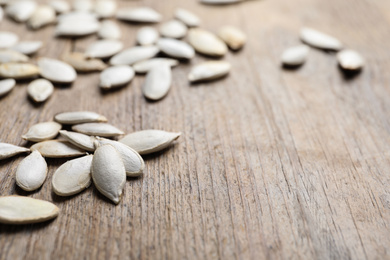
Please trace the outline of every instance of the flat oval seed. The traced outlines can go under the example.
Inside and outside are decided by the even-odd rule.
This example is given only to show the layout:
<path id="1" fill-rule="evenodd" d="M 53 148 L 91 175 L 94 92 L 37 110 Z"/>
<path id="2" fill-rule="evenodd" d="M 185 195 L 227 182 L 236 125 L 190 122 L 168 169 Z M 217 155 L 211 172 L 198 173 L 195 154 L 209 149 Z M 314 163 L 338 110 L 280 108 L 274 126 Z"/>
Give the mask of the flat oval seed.
<path id="1" fill-rule="evenodd" d="M 81 133 L 89 135 L 107 137 L 112 137 L 120 135 L 124 134 L 123 133 L 123 132 L 117 128 L 109 124 L 105 123 L 83 123 L 85 124 L 80 124 L 72 126 L 72 130 Z"/>
<path id="2" fill-rule="evenodd" d="M 9 224 L 25 224 L 38 223 L 46 221 L 57 217 L 59 213 L 59 209 L 53 204 L 49 202 L 45 201 L 22 196 L 5 196 L 0 198 L 0 223 Z"/>
<path id="3" fill-rule="evenodd" d="M 123 43 L 117 40 L 100 40 L 93 43 L 89 46 L 88 47 L 85 53 L 85 56 L 89 58 L 107 58 L 112 56 L 116 54 L 122 50 L 123 48 Z"/>
<path id="4" fill-rule="evenodd" d="M 57 19 L 60 23 L 65 22 L 70 22 L 74 21 L 79 22 L 90 22 L 97 23 L 98 21 L 96 14 L 95 14 L 88 12 L 72 11 L 74 12 L 71 12 L 59 15 Z"/>
<path id="5" fill-rule="evenodd" d="M 123 191 L 124 186 L 126 179 L 126 173 L 124 165 L 120 155 L 115 148 L 111 145 L 107 144 L 108 145 L 103 145 L 97 148 L 93 157 L 92 166 L 92 175 L 93 181 L 97 189 L 104 195 L 111 200 L 116 204 L 120 202 Z"/>
<path id="6" fill-rule="evenodd" d="M 232 26 L 224 26 L 219 30 L 218 35 L 232 50 L 237 50 L 243 47 L 246 42 L 247 37 L 246 36 L 244 32 L 237 28 Z"/>
<path id="7" fill-rule="evenodd" d="M 86 111 L 77 111 L 73 112 L 66 112 L 55 115 L 54 120 L 62 124 L 77 124 L 95 122 L 107 122 L 107 118 L 101 115 L 94 112 Z"/>
<path id="8" fill-rule="evenodd" d="M 146 73 L 153 67 L 161 63 L 165 63 L 169 65 L 170 67 L 174 67 L 178 65 L 180 63 L 177 60 L 168 58 L 154 58 L 152 59 L 138 62 L 133 65 L 133 69 L 134 69 L 136 73 Z"/>
<path id="9" fill-rule="evenodd" d="M 158 31 L 154 28 L 152 27 L 146 26 L 144 27 L 143 27 L 137 32 L 136 39 L 139 44 L 143 46 L 155 44 L 159 37 Z"/>
<path id="10" fill-rule="evenodd" d="M 32 153 L 21 161 L 17 169 L 16 174 L 16 184 L 21 188 L 26 191 L 32 191 L 37 189 L 41 187 L 46 179 L 48 170 L 46 161 L 38 151 L 33 151 Z"/>
<path id="11" fill-rule="evenodd" d="M 309 47 L 305 45 L 298 45 L 300 46 L 295 46 L 289 48 L 283 52 L 281 60 L 283 64 L 290 66 L 298 66 L 304 63 L 305 62 L 309 52 Z"/>
<path id="12" fill-rule="evenodd" d="M 169 132 L 158 130 L 142 130 L 144 131 L 135 132 L 127 135 L 123 138 L 118 141 L 127 145 L 132 148 L 140 154 L 143 155 L 152 153 L 160 151 L 168 147 L 172 142 L 180 137 L 181 133 L 177 133 Z"/>
<path id="13" fill-rule="evenodd" d="M 117 7 L 117 5 L 115 1 L 111 0 L 97 0 L 95 4 L 94 12 L 97 14 L 99 18 L 106 18 L 113 17 L 115 14 Z"/>
<path id="14" fill-rule="evenodd" d="M 341 49 L 343 47 L 341 42 L 337 39 L 333 37 L 313 29 L 309 28 L 303 28 L 300 33 L 301 40 L 306 43 L 314 47 L 322 49 L 332 50 L 337 51 Z"/>
<path id="15" fill-rule="evenodd" d="M 130 82 L 133 78 L 135 74 L 134 70 L 129 66 L 125 65 L 119 65 L 117 66 L 113 66 L 106 69 L 100 74 L 100 87 L 103 89 L 109 89 L 119 87 L 124 85 Z"/>
<path id="16" fill-rule="evenodd" d="M 189 30 L 188 37 L 189 43 L 194 47 L 196 51 L 202 54 L 219 57 L 225 55 L 227 51 L 227 47 L 225 43 L 218 38 L 213 34 L 205 30 L 198 28 L 194 28 Z"/>
<path id="17" fill-rule="evenodd" d="M 76 78 L 77 76 L 76 72 L 73 67 L 72 67 L 68 64 L 58 60 L 49 58 L 40 58 L 38 61 L 38 65 L 40 69 L 40 72 L 41 76 L 53 82 L 60 83 L 69 83 L 73 82 Z"/>
<path id="18" fill-rule="evenodd" d="M 72 6 L 75 11 L 85 12 L 89 12 L 92 11 L 94 3 L 90 0 L 73 0 L 73 4 Z"/>
<path id="19" fill-rule="evenodd" d="M 47 100 L 52 94 L 54 90 L 53 84 L 49 81 L 44 79 L 38 79 L 33 81 L 29 84 L 27 88 L 27 92 L 29 96 L 33 101 L 38 102 L 43 102 Z"/>
<path id="20" fill-rule="evenodd" d="M 0 80 L 0 97 L 4 96 L 10 92 L 14 87 L 16 83 L 17 82 L 13 79 L 6 79 L 4 80 Z"/>
<path id="21" fill-rule="evenodd" d="M 35 1 L 25 0 L 21 0 L 17 1 L 13 1 L 8 4 L 6 8 L 6 11 L 7 15 L 14 19 L 15 21 L 20 22 L 24 22 L 28 20 L 32 15 L 36 9 L 37 5 Z"/>
<path id="22" fill-rule="evenodd" d="M 37 8 L 29 19 L 27 23 L 30 28 L 34 29 L 38 29 L 43 27 L 46 25 L 54 23 L 56 20 L 56 13 L 54 9 L 50 6 L 46 5 L 42 5 Z"/>
<path id="23" fill-rule="evenodd" d="M 187 28 L 185 24 L 180 21 L 176 20 L 172 20 L 162 24 L 160 28 L 160 32 L 163 37 L 174 38 L 183 38 L 187 33 Z"/>
<path id="24" fill-rule="evenodd" d="M 101 38 L 106 39 L 112 39 L 117 40 L 121 38 L 121 31 L 119 27 L 115 22 L 108 20 L 101 22 L 101 26 L 98 32 L 98 36 Z"/>
<path id="25" fill-rule="evenodd" d="M 155 46 L 136 46 L 138 47 L 134 47 L 126 49 L 117 54 L 110 59 L 109 63 L 112 65 L 131 65 L 139 61 L 149 59 L 155 56 L 159 51 L 159 49 Z"/>
<path id="26" fill-rule="evenodd" d="M 194 66 L 189 75 L 188 78 L 190 82 L 194 82 L 206 80 L 211 80 L 215 79 L 220 78 L 228 74 L 231 68 L 231 66 L 228 62 L 224 61 L 208 61 Z"/>
<path id="27" fill-rule="evenodd" d="M 102 60 L 98 59 L 87 59 L 83 53 L 74 52 L 72 53 L 67 53 L 62 56 L 62 60 L 72 66 L 76 71 L 83 72 L 88 72 L 99 71 L 104 70 L 107 66 Z"/>
<path id="28" fill-rule="evenodd" d="M 175 12 L 175 18 L 179 19 L 180 20 L 189 27 L 196 27 L 200 25 L 200 18 L 191 12 L 182 8 L 177 8 Z"/>
<path id="29" fill-rule="evenodd" d="M 70 196 L 78 193 L 89 187 L 91 183 L 91 170 L 93 155 L 89 155 L 68 161 L 62 165 L 57 169 L 53 175 L 52 182 L 53 191 L 60 196 Z"/>
<path id="30" fill-rule="evenodd" d="M 179 40 L 173 39 L 169 39 L 165 38 L 167 39 L 159 39 L 157 44 L 161 51 L 170 56 L 175 58 L 184 59 L 190 59 L 194 57 L 195 53 L 194 49 L 188 44 L 185 42 Z"/>
<path id="31" fill-rule="evenodd" d="M 3 31 L 0 31 L 0 49 L 9 48 L 13 46 L 19 41 L 19 37 L 15 34 L 10 32 Z"/>
<path id="32" fill-rule="evenodd" d="M 65 13 L 69 12 L 71 8 L 68 2 L 63 0 L 51 0 L 49 3 L 49 4 L 57 13 L 62 14 L 60 13 Z"/>
<path id="33" fill-rule="evenodd" d="M 341 51 L 337 54 L 337 58 L 339 63 L 341 67 L 342 68 L 346 70 L 360 70 L 364 65 L 364 60 L 360 54 L 353 50 L 346 49 Z"/>
<path id="34" fill-rule="evenodd" d="M 16 155 L 22 153 L 28 152 L 31 150 L 29 149 L 24 147 L 16 146 L 11 144 L 5 143 L 0 143 L 0 160 L 8 158 Z"/>
<path id="35" fill-rule="evenodd" d="M 32 126 L 25 135 L 22 136 L 23 139 L 26 140 L 34 142 L 39 142 L 52 139 L 56 137 L 58 135 L 59 131 L 62 127 L 61 125 L 55 122 L 42 122 L 44 123 L 39 123 Z"/>
<path id="36" fill-rule="evenodd" d="M 30 149 L 33 151 L 37 150 L 38 151 L 42 154 L 42 156 L 49 158 L 62 158 L 75 157 L 80 156 L 85 154 L 86 153 L 82 150 L 66 141 L 60 140 L 50 140 L 48 141 L 40 142 L 33 145 Z"/>
<path id="37" fill-rule="evenodd" d="M 16 44 L 16 45 L 12 47 L 12 49 L 17 51 L 26 55 L 31 55 L 35 53 L 42 47 L 43 43 L 40 41 L 23 41 Z"/>
<path id="38" fill-rule="evenodd" d="M 5 64 L 0 64 L 0 77 L 5 78 L 22 79 L 35 77 L 39 75 L 39 69 L 36 65 L 27 63 L 3 63 Z"/>
<path id="39" fill-rule="evenodd" d="M 84 150 L 91 152 L 95 151 L 95 147 L 94 142 L 97 139 L 94 137 L 79 133 L 67 131 L 65 130 L 60 130 L 59 132 L 62 137 L 74 145 Z"/>
<path id="40" fill-rule="evenodd" d="M 16 62 L 26 62 L 30 59 L 27 56 L 17 51 L 16 51 L 8 49 L 6 50 L 0 50 L 0 63 Z"/>
<path id="41" fill-rule="evenodd" d="M 172 76 L 171 67 L 167 64 L 162 63 L 155 66 L 148 72 L 144 83 L 142 89 L 143 94 L 147 99 L 154 100 L 159 100 L 166 96 L 171 86 Z"/>
<path id="42" fill-rule="evenodd" d="M 65 19 L 67 20 L 60 21 L 57 26 L 56 29 L 56 34 L 57 36 L 61 36 L 76 37 L 83 36 L 95 33 L 100 29 L 100 24 L 98 21 L 94 20 L 90 20 L 78 19 L 73 20 Z"/>
<path id="43" fill-rule="evenodd" d="M 118 11 L 116 16 L 118 19 L 132 22 L 153 23 L 159 22 L 160 21 L 162 16 L 154 10 L 148 7 L 139 7 L 137 8 L 127 8 L 121 9 Z"/>

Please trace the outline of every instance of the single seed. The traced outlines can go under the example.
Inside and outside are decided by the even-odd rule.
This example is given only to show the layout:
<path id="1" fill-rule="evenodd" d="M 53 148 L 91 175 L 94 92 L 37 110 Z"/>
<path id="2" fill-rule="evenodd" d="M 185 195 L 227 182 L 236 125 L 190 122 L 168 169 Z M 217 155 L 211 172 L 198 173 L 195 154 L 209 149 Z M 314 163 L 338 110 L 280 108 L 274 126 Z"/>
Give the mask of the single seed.
<path id="1" fill-rule="evenodd" d="M 46 179 L 48 170 L 46 161 L 38 151 L 33 151 L 32 153 L 21 161 L 17 169 L 16 174 L 16 184 L 21 188 L 26 191 L 32 191 L 37 189 L 41 187 Z"/>
<path id="2" fill-rule="evenodd" d="M 37 143 L 30 147 L 31 151 L 37 150 L 38 151 L 42 154 L 42 156 L 49 158 L 62 158 L 75 157 L 80 156 L 85 154 L 86 153 L 82 150 L 66 141 L 62 140 L 48 140 L 50 141 L 45 141 Z"/>
<path id="3" fill-rule="evenodd" d="M 94 140 L 95 142 L 96 138 L 92 136 L 85 135 L 80 133 L 63 130 L 58 131 L 62 137 L 74 145 L 84 150 L 91 152 L 95 151 Z"/>
<path id="4" fill-rule="evenodd" d="M 54 117 L 55 121 L 56 121 L 62 124 L 79 124 L 83 123 L 100 122 L 107 122 L 107 118 L 101 115 L 94 112 L 86 111 L 76 111 L 74 112 L 66 112 L 58 114 Z"/>
<path id="5" fill-rule="evenodd" d="M 33 101 L 38 102 L 43 102 L 47 100 L 52 94 L 54 90 L 54 88 L 53 84 L 49 81 L 45 79 L 36 79 L 29 84 L 27 88 L 27 92 L 29 96 Z"/>
<path id="6" fill-rule="evenodd" d="M 125 85 L 130 82 L 133 78 L 135 74 L 134 70 L 130 66 L 124 65 L 116 65 L 118 66 L 113 66 L 106 69 L 100 74 L 100 87 L 103 89 L 109 89 L 119 87 Z"/>
<path id="7" fill-rule="evenodd" d="M 200 25 L 200 18 L 191 12 L 182 8 L 177 8 L 175 12 L 175 18 L 179 19 L 180 20 L 189 27 L 196 27 Z"/>
<path id="8" fill-rule="evenodd" d="M 289 66 L 298 66 L 302 64 L 306 61 L 309 51 L 309 47 L 305 45 L 301 45 L 297 46 L 291 47 L 284 51 L 281 59 L 283 64 Z"/>
<path id="9" fill-rule="evenodd" d="M 341 51 L 337 54 L 337 58 L 339 63 L 341 67 L 342 68 L 346 70 L 360 70 L 364 65 L 364 60 L 360 54 L 353 50 L 346 49 Z"/>
<path id="10" fill-rule="evenodd" d="M 112 39 L 117 40 L 121 38 L 121 31 L 118 25 L 114 22 L 110 20 L 106 20 L 102 22 L 101 21 L 101 26 L 98 32 L 98 36 L 103 39 Z"/>
<path id="11" fill-rule="evenodd" d="M 56 20 L 56 13 L 54 9 L 50 6 L 46 5 L 42 5 L 35 9 L 34 13 L 32 15 L 29 19 L 27 23 L 30 28 L 34 29 L 38 29 L 43 27 L 46 25 L 54 23 Z"/>
<path id="12" fill-rule="evenodd" d="M 3 79 L 5 80 L 0 80 L 0 97 L 4 96 L 10 92 L 14 87 L 16 83 L 17 82 L 13 79 Z"/>
<path id="13" fill-rule="evenodd" d="M 189 30 L 188 37 L 189 43 L 194 47 L 196 51 L 202 54 L 206 55 L 219 57 L 225 55 L 227 51 L 227 47 L 225 43 L 218 38 L 213 34 L 205 30 L 198 28 L 194 28 Z"/>
<path id="14" fill-rule="evenodd" d="M 36 65 L 27 63 L 3 63 L 5 64 L 0 64 L 0 77 L 5 78 L 22 79 L 35 77 L 39 75 L 39 69 Z"/>
<path id="15" fill-rule="evenodd" d="M 302 41 L 314 47 L 322 49 L 332 50 L 337 51 L 341 49 L 343 47 L 341 42 L 337 39 L 333 37 L 313 29 L 309 28 L 304 28 L 301 30 L 301 34 L 300 36 Z"/>
<path id="16" fill-rule="evenodd" d="M 123 44 L 121 41 L 115 40 L 111 40 L 107 39 L 109 40 L 100 40 L 95 42 L 88 46 L 88 47 L 85 53 L 85 56 L 89 58 L 107 58 L 112 56 L 116 54 L 122 50 L 123 48 Z"/>
<path id="17" fill-rule="evenodd" d="M 30 149 L 23 147 L 18 146 L 6 143 L 0 143 L 0 160 L 9 158 L 10 157 L 17 155 L 21 153 L 29 152 L 30 150 Z"/>
<path id="18" fill-rule="evenodd" d="M 73 68 L 73 67 L 66 63 L 59 60 L 48 58 L 39 58 L 38 63 L 39 69 L 40 67 L 40 72 L 41 76 L 53 82 L 60 83 L 70 83 L 74 81 L 75 80 L 77 76 L 76 72 Z"/>
<path id="19" fill-rule="evenodd" d="M 0 32 L 0 49 L 2 49 L 9 48 L 13 46 L 19 41 L 19 37 L 15 34 L 11 32 L 1 31 Z"/>
<path id="20" fill-rule="evenodd" d="M 75 11 L 85 12 L 89 12 L 92 11 L 94 3 L 90 0 L 73 0 L 73 4 L 72 6 Z"/>
<path id="21" fill-rule="evenodd" d="M 146 78 L 142 88 L 143 95 L 148 99 L 156 101 L 161 99 L 166 96 L 166 95 L 170 89 L 172 80 L 172 74 L 170 65 L 163 63 L 158 64 L 150 69 L 146 76 Z"/>
<path id="22" fill-rule="evenodd" d="M 16 45 L 11 48 L 16 51 L 17 51 L 26 55 L 31 55 L 37 52 L 42 46 L 43 45 L 41 41 L 23 41 L 16 44 Z"/>
<path id="23" fill-rule="evenodd" d="M 246 42 L 247 37 L 246 36 L 244 32 L 237 28 L 232 26 L 224 26 L 219 30 L 218 35 L 232 50 L 238 50 L 242 48 Z"/>
<path id="24" fill-rule="evenodd" d="M 194 66 L 189 75 L 188 78 L 190 82 L 195 82 L 207 80 L 212 80 L 223 77 L 224 76 L 228 74 L 231 68 L 231 64 L 225 61 L 208 61 Z"/>
<path id="25" fill-rule="evenodd" d="M 81 72 L 88 72 L 99 71 L 104 70 L 107 66 L 104 62 L 99 59 L 87 59 L 83 53 L 74 52 L 72 53 L 67 53 L 62 56 L 62 60 L 67 63 L 71 65 L 76 71 Z"/>
<path id="26" fill-rule="evenodd" d="M 159 39 L 157 44 L 161 51 L 170 56 L 175 58 L 182 59 L 191 59 L 194 57 L 195 53 L 194 49 L 188 44 L 185 42 L 178 40 L 174 39 L 162 38 L 163 39 Z"/>
<path id="27" fill-rule="evenodd" d="M 162 24 L 160 28 L 160 32 L 163 37 L 174 38 L 183 38 L 187 33 L 187 29 L 186 25 L 182 22 L 177 20 L 172 20 Z"/>
<path id="28" fill-rule="evenodd" d="M 117 7 L 116 1 L 110 0 L 97 0 L 95 4 L 95 8 L 94 9 L 99 18 L 109 18 L 114 16 L 116 11 Z"/>
<path id="29" fill-rule="evenodd" d="M 123 134 L 123 132 L 117 128 L 109 124 L 105 123 L 83 123 L 85 124 L 80 124 L 72 126 L 72 130 L 76 132 L 83 133 L 83 134 L 95 136 L 110 137 L 118 136 Z"/>
<path id="30" fill-rule="evenodd" d="M 155 56 L 159 51 L 159 49 L 155 46 L 136 46 L 138 47 L 134 47 L 126 49 L 117 54 L 110 59 L 109 63 L 112 65 L 131 65 L 139 61 L 146 60 L 151 58 Z"/>
<path id="31" fill-rule="evenodd" d="M 63 0 L 51 0 L 49 3 L 49 4 L 58 14 L 65 13 L 69 12 L 71 8 L 68 2 Z"/>
<path id="32" fill-rule="evenodd" d="M 70 22 L 68 21 L 84 22 L 98 22 L 98 18 L 97 18 L 96 14 L 89 12 L 72 11 L 72 12 L 62 14 L 57 17 L 58 22 Z"/>
<path id="33" fill-rule="evenodd" d="M 169 65 L 170 67 L 174 67 L 178 65 L 180 63 L 177 60 L 168 58 L 154 58 L 152 59 L 138 62 L 133 65 L 133 69 L 134 69 L 136 73 L 140 73 L 141 74 L 146 73 L 154 66 L 161 63 L 165 63 Z"/>
<path id="34" fill-rule="evenodd" d="M 155 23 L 160 21 L 162 17 L 161 15 L 154 10 L 148 7 L 140 7 L 136 8 L 127 8 L 121 9 L 118 11 L 116 16 L 118 19 L 132 22 L 151 23 Z"/>
<path id="35" fill-rule="evenodd" d="M 83 36 L 95 33 L 100 29 L 100 24 L 97 20 L 79 19 L 72 20 L 68 18 L 64 20 L 59 22 L 56 28 L 56 35 L 59 36 L 65 36 L 74 37 Z"/>
<path id="36" fill-rule="evenodd" d="M 17 51 L 9 49 L 5 49 L 7 50 L 0 50 L 0 63 L 5 63 L 16 62 L 14 63 L 23 62 L 27 62 L 29 59 L 29 57 Z"/>
<path id="37" fill-rule="evenodd" d="M 20 22 L 25 22 L 31 17 L 35 10 L 37 6 L 37 5 L 35 1 L 25 0 L 21 0 L 17 1 L 13 1 L 8 4 L 5 10 L 6 10 L 7 15 L 14 19 L 15 21 Z"/>
<path id="38" fill-rule="evenodd" d="M 159 37 L 158 31 L 154 28 L 153 27 L 145 26 L 138 30 L 136 37 L 137 42 L 141 45 L 144 46 L 151 45 L 155 44 Z"/>
<path id="39" fill-rule="evenodd" d="M 25 135 L 22 136 L 23 139 L 26 140 L 34 142 L 39 142 L 52 139 L 56 137 L 58 135 L 59 131 L 62 127 L 61 125 L 55 122 L 42 122 L 44 123 L 39 123 L 32 126 Z"/>

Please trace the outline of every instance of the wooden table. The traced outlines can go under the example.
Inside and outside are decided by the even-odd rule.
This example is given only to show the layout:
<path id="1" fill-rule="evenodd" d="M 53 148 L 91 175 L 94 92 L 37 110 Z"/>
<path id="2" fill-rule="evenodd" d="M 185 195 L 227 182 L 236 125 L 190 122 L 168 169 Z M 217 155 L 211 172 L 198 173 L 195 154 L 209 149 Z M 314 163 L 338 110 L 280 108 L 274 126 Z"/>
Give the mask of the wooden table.
<path id="1" fill-rule="evenodd" d="M 44 105 L 34 105 L 26 96 L 26 82 L 22 82 L 7 96 L 0 100 L 0 141 L 27 146 L 20 136 L 35 123 L 52 120 L 54 114 L 64 111 L 89 110 L 105 114 L 111 123 L 128 132 L 146 129 L 159 129 L 182 132 L 182 137 L 169 150 L 145 157 L 146 167 L 143 177 L 127 180 L 122 202 L 116 206 L 103 197 L 93 186 L 81 194 L 64 199 L 53 194 L 51 184 L 52 173 L 66 160 L 47 160 L 50 167 L 47 181 L 38 192 L 25 193 L 15 185 L 15 170 L 23 156 L 0 161 L 0 195 L 18 194 L 54 202 L 61 210 L 59 217 L 48 223 L 20 226 L 0 225 L 0 259 L 266 259 L 390 259 L 390 171 L 390 2 L 378 0 L 287 0 L 249 1 L 238 5 L 218 6 L 199 5 L 196 0 L 146 1 L 118 1 L 120 6 L 151 6 L 163 14 L 166 21 L 171 18 L 176 6 L 187 8 L 202 17 L 202 27 L 214 31 L 224 24 L 237 25 L 248 34 L 248 43 L 242 51 L 225 55 L 234 68 L 228 77 L 206 84 L 190 85 L 186 78 L 192 65 L 208 59 L 201 56 L 172 70 L 174 78 L 169 95 L 160 102 L 146 102 L 140 89 L 145 77 L 137 76 L 130 85 L 119 90 L 103 94 L 98 87 L 98 73 L 81 74 L 71 87 L 57 86 L 52 97 Z M 298 33 L 302 26 L 308 26 L 333 35 L 365 57 L 367 65 L 360 74 L 349 77 L 338 68 L 335 54 L 312 49 L 306 64 L 297 70 L 281 69 L 279 59 L 283 49 L 299 43 Z M 57 57 L 71 50 L 83 51 L 87 45 L 96 40 L 95 36 L 74 40 L 53 38 L 54 25 L 32 33 L 23 25 L 5 19 L 0 25 L 1 30 L 17 32 L 23 40 L 39 39 L 46 43 L 37 56 Z M 120 22 L 125 46 L 130 47 L 135 43 L 135 32 L 142 26 Z"/>

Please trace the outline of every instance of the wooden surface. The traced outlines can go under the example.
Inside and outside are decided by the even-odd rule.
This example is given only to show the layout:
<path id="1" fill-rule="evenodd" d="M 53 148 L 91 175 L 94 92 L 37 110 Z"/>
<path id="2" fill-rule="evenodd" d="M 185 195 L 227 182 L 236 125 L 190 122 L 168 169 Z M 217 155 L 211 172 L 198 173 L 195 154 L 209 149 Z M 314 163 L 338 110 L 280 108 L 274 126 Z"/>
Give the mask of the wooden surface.
<path id="1" fill-rule="evenodd" d="M 207 84 L 189 85 L 186 77 L 192 65 L 207 59 L 198 55 L 192 62 L 175 68 L 172 88 L 168 96 L 160 102 L 150 103 L 144 99 L 140 89 L 144 78 L 138 75 L 130 85 L 117 91 L 103 94 L 98 89 L 98 73 L 80 75 L 71 87 L 56 86 L 54 95 L 42 106 L 33 105 L 26 96 L 26 82 L 22 82 L 7 96 L 0 100 L 0 141 L 27 146 L 20 136 L 33 124 L 50 120 L 58 112 L 73 110 L 92 110 L 106 115 L 111 123 L 128 132 L 151 128 L 183 132 L 182 136 L 174 146 L 164 152 L 145 157 L 146 169 L 142 178 L 127 180 L 122 201 L 117 207 L 99 194 L 94 186 L 79 195 L 64 199 L 54 195 L 51 186 L 51 174 L 66 160 L 48 160 L 50 167 L 47 181 L 39 191 L 27 194 L 15 186 L 15 170 L 22 156 L 0 162 L 0 195 L 19 194 L 54 202 L 62 210 L 57 219 L 48 223 L 22 226 L 0 225 L 0 259 L 305 259 L 389 259 L 390 189 L 390 48 L 390 3 L 383 0 L 284 0 L 250 1 L 237 5 L 219 7 L 200 5 L 194 0 L 146 1 L 119 1 L 120 6 L 151 6 L 163 14 L 165 20 L 170 19 L 176 6 L 188 8 L 200 16 L 204 28 L 214 31 L 224 24 L 236 25 L 248 33 L 248 43 L 242 51 L 229 54 L 224 58 L 232 63 L 233 70 L 227 78 Z M 278 59 L 285 48 L 299 43 L 298 32 L 302 26 L 312 27 L 335 36 L 349 47 L 359 51 L 368 62 L 362 73 L 349 78 L 339 70 L 334 53 L 312 50 L 306 65 L 296 70 L 283 70 Z M 53 26 L 34 32 L 6 19 L 0 25 L 1 30 L 16 31 L 23 40 L 39 39 L 47 43 L 37 56 L 57 57 L 71 49 L 81 51 L 97 38 L 93 36 L 73 41 L 66 39 L 53 39 Z M 138 25 L 121 23 L 125 46 L 133 46 Z"/>

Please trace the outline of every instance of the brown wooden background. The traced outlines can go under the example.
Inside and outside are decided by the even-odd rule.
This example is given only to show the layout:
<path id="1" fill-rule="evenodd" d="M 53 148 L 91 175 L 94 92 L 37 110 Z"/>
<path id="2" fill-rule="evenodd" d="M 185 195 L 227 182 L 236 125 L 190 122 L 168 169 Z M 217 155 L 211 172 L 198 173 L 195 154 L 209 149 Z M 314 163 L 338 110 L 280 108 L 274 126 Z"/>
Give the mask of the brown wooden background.
<path id="1" fill-rule="evenodd" d="M 150 103 L 144 99 L 140 89 L 144 78 L 138 75 L 128 87 L 103 95 L 98 88 L 98 73 L 80 75 L 71 87 L 58 86 L 53 96 L 44 105 L 36 106 L 27 99 L 26 82 L 20 84 L 7 96 L 0 100 L 0 141 L 25 145 L 20 136 L 33 124 L 50 120 L 58 112 L 73 110 L 92 110 L 106 115 L 111 123 L 128 132 L 151 128 L 183 132 L 177 144 L 165 152 L 145 157 L 146 169 L 142 178 L 127 180 L 122 201 L 117 207 L 101 196 L 93 186 L 81 194 L 68 198 L 61 198 L 52 194 L 51 177 L 56 168 L 66 160 L 48 160 L 50 165 L 48 179 L 39 191 L 27 194 L 15 186 L 15 170 L 23 156 L 0 162 L 0 195 L 19 194 L 54 202 L 62 210 L 57 219 L 48 223 L 22 226 L 0 225 L 0 259 L 188 259 L 389 259 L 390 227 L 390 2 L 383 0 L 280 0 L 250 1 L 237 5 L 219 7 L 200 5 L 194 0 L 146 1 L 117 1 L 122 6 L 151 6 L 164 15 L 164 21 L 171 18 L 175 7 L 186 7 L 200 16 L 204 28 L 214 31 L 224 24 L 236 25 L 248 33 L 248 43 L 242 51 L 229 54 L 224 58 L 232 63 L 233 69 L 229 77 L 207 84 L 189 86 L 186 77 L 192 65 L 207 59 L 199 56 L 189 63 L 175 68 L 172 88 L 168 96 L 160 102 Z M 358 75 L 349 78 L 339 70 L 334 54 L 312 50 L 306 64 L 298 70 L 282 70 L 279 63 L 280 54 L 285 48 L 299 43 L 298 33 L 301 26 L 309 26 L 336 36 L 347 46 L 357 50 L 367 59 L 366 68 Z M 32 33 L 25 26 L 5 19 L 0 25 L 0 29 L 17 32 L 22 40 L 41 39 L 47 44 L 35 57 L 43 56 L 56 57 L 72 49 L 81 51 L 97 37 L 91 36 L 74 41 L 53 38 L 53 25 Z M 121 23 L 125 46 L 133 46 L 138 25 Z"/>

